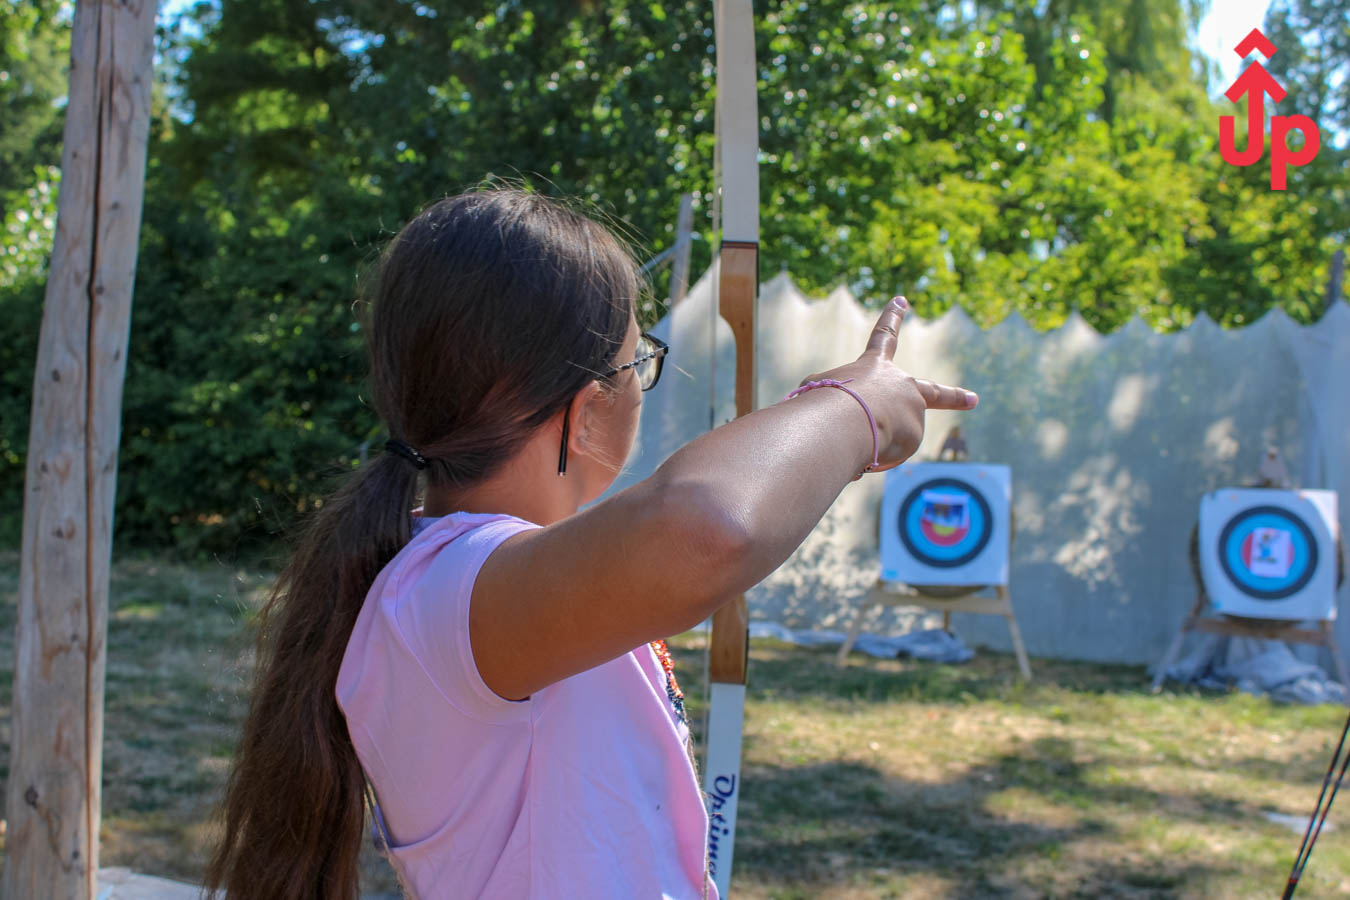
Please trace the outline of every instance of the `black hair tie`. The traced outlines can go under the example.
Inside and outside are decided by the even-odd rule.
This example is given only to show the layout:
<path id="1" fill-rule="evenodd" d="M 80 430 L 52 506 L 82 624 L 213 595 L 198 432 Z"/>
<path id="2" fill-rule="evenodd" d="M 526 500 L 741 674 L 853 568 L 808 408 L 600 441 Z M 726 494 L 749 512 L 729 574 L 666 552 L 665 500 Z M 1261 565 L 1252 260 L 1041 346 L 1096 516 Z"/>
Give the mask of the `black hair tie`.
<path id="1" fill-rule="evenodd" d="M 412 462 L 418 470 L 426 469 L 428 462 L 425 457 L 409 444 L 400 440 L 390 439 L 385 444 L 386 449 Z"/>

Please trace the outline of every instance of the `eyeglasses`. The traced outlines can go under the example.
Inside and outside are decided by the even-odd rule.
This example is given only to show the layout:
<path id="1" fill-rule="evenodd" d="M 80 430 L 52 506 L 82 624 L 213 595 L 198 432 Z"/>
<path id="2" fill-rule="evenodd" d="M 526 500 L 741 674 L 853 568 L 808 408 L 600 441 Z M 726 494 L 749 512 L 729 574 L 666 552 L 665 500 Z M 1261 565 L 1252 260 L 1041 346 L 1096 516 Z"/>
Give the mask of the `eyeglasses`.
<path id="1" fill-rule="evenodd" d="M 642 332 L 638 340 L 635 360 L 602 373 L 601 377 L 610 378 L 627 369 L 634 369 L 641 391 L 645 392 L 653 388 L 659 380 L 663 365 L 663 361 L 669 350 L 669 346 L 663 340 Z M 565 411 L 560 452 L 558 474 L 565 475 L 571 401 Z"/>
<path id="2" fill-rule="evenodd" d="M 609 378 L 625 370 L 632 368 L 636 370 L 641 390 L 645 392 L 653 388 L 659 380 L 663 365 L 663 361 L 669 350 L 668 344 L 653 336 L 643 333 L 639 337 L 636 350 L 637 356 L 633 361 L 605 372 L 602 377 Z"/>

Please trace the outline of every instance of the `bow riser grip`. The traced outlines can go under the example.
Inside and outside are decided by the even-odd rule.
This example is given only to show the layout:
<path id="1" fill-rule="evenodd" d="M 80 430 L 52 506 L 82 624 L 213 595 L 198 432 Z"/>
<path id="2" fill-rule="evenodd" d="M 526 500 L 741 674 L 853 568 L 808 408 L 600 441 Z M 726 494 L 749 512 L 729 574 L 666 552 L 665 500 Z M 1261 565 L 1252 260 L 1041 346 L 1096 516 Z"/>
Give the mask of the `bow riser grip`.
<path id="1" fill-rule="evenodd" d="M 721 244 L 719 282 L 719 314 L 731 328 L 735 346 L 736 370 L 735 397 L 737 417 L 748 414 L 755 408 L 755 315 L 758 280 L 758 243 L 726 240 Z"/>
<path id="2" fill-rule="evenodd" d="M 744 595 L 739 595 L 718 609 L 713 615 L 709 651 L 709 678 L 712 683 L 745 685 L 746 681 L 748 648 L 748 606 Z"/>

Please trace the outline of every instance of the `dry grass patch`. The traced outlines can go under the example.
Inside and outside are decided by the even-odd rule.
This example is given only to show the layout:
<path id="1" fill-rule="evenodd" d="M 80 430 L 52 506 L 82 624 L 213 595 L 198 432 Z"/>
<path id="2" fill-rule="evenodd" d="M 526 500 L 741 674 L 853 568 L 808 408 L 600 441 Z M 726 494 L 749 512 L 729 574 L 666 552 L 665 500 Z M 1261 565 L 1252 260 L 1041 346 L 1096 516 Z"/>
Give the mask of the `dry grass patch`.
<path id="1" fill-rule="evenodd" d="M 1149 695 L 1143 669 L 1038 661 L 1036 683 L 1020 684 L 1011 658 L 986 653 L 964 668 L 856 658 L 844 669 L 833 667 L 831 652 L 761 643 L 753 651 L 736 883 L 751 896 L 1234 898 L 1278 896 L 1298 842 L 1298 835 L 1263 818 L 1267 810 L 1307 817 L 1344 715 L 1340 708 L 1284 708 L 1250 696 Z M 1299 893 L 1311 897 L 1337 895 L 1350 874 L 1350 841 L 1339 831 L 1323 835 Z M 688 636 L 676 645 L 696 656 L 702 639 Z M 702 685 L 689 684 L 686 693 L 699 699 Z"/>

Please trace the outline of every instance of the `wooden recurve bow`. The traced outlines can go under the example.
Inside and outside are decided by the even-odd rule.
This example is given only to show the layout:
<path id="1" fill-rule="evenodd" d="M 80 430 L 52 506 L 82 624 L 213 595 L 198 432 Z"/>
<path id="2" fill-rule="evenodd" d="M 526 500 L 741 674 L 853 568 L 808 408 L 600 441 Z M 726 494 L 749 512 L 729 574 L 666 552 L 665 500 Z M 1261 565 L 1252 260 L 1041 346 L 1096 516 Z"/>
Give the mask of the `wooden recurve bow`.
<path id="1" fill-rule="evenodd" d="M 757 78 L 752 0 L 715 0 L 718 156 L 720 162 L 722 222 L 716 284 L 719 314 L 730 325 L 735 345 L 735 397 L 737 418 L 755 408 L 755 313 L 758 284 L 759 219 Z M 731 873 L 740 786 L 740 763 L 748 645 L 748 613 L 744 594 L 727 602 L 713 616 L 709 655 L 710 698 L 704 784 L 710 815 L 708 858 L 710 872 L 722 898 L 727 896 Z"/>

